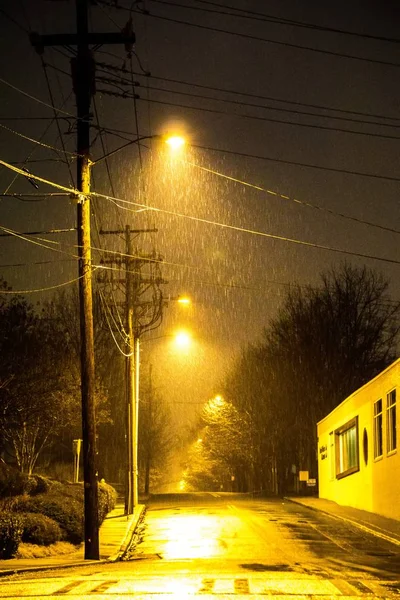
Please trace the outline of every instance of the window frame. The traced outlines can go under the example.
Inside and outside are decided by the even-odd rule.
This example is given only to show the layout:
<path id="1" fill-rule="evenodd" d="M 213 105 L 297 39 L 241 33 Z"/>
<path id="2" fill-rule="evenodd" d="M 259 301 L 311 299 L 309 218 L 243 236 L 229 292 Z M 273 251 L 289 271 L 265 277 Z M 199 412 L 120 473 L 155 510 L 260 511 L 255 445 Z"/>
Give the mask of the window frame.
<path id="1" fill-rule="evenodd" d="M 386 394 L 386 452 L 388 456 L 393 454 L 397 452 L 397 393 L 395 387 Z M 389 406 L 389 399 L 394 395 L 394 401 Z"/>
<path id="2" fill-rule="evenodd" d="M 384 450 L 383 435 L 383 417 L 384 413 L 383 408 L 383 398 L 378 398 L 373 405 L 373 430 L 374 452 L 374 460 L 378 460 L 382 459 Z M 378 440 L 377 431 L 379 431 L 380 451 L 377 455 L 377 444 Z M 380 401 L 380 412 L 376 412 L 375 408 Z"/>
<path id="3" fill-rule="evenodd" d="M 341 479 L 359 471 L 360 469 L 360 461 L 359 438 L 359 429 L 358 416 L 351 419 L 344 424 L 340 427 L 335 430 L 335 439 L 336 471 L 336 479 Z M 355 440 L 356 460 L 357 464 L 344 470 L 345 471 L 340 471 L 340 464 L 342 455 L 341 451 L 340 440 L 342 435 L 354 428 L 355 430 Z"/>

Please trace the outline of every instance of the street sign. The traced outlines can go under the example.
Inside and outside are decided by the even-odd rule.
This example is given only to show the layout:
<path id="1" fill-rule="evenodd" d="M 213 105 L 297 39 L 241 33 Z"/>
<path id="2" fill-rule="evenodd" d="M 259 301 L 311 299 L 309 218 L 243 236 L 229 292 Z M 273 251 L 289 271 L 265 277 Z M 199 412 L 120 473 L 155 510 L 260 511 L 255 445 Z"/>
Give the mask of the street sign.
<path id="1" fill-rule="evenodd" d="M 308 481 L 309 477 L 309 471 L 299 471 L 299 481 Z"/>

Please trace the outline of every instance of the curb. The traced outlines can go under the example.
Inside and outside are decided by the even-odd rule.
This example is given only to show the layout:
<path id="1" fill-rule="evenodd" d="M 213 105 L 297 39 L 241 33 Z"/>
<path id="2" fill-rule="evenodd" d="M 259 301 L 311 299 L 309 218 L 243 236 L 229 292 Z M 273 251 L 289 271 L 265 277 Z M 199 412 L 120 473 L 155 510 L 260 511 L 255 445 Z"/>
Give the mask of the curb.
<path id="1" fill-rule="evenodd" d="M 135 509 L 131 524 L 130 524 L 122 541 L 118 552 L 106 559 L 106 562 L 116 562 L 120 560 L 124 555 L 127 551 L 131 542 L 132 538 L 135 533 L 137 527 L 144 517 L 145 505 L 138 505 Z"/>
<path id="2" fill-rule="evenodd" d="M 342 516 L 314 506 L 311 506 L 295 499 L 295 498 L 284 497 L 285 500 L 299 505 L 314 511 L 323 513 L 333 518 L 339 519 L 352 525 L 364 531 L 382 539 L 391 543 L 397 546 L 400 546 L 400 540 L 392 537 L 383 533 L 381 533 L 372 527 L 368 527 L 354 520 L 347 517 Z"/>
<path id="3" fill-rule="evenodd" d="M 39 572 L 43 571 L 67 569 L 95 565 L 99 565 L 113 563 L 119 561 L 126 551 L 135 532 L 137 526 L 142 519 L 145 509 L 145 505 L 138 505 L 137 509 L 134 513 L 130 524 L 121 543 L 119 551 L 110 557 L 97 560 L 81 560 L 71 563 L 51 565 L 18 567 L 6 570 L 0 570 L 0 578 L 18 574 L 20 573 Z"/>

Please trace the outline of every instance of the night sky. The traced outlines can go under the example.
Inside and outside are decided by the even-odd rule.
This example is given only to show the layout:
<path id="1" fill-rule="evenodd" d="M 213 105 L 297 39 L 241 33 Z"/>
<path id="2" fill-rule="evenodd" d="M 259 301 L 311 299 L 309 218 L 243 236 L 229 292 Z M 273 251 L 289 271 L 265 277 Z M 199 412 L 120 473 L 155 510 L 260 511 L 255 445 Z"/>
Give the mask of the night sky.
<path id="1" fill-rule="evenodd" d="M 181 155 L 172 159 L 158 141 L 147 140 L 116 153 L 108 162 L 111 184 L 104 159 L 93 167 L 92 190 L 114 197 L 93 199 L 93 248 L 93 260 L 97 266 L 105 250 L 124 251 L 119 238 L 99 236 L 97 230 L 125 226 L 158 228 L 158 234 L 145 234 L 134 240 L 137 251 L 155 249 L 164 256 L 165 296 L 187 292 L 195 301 L 187 314 L 171 303 L 161 328 L 151 336 L 167 335 L 179 322 L 190 326 L 196 337 L 192 353 L 179 357 L 168 350 L 166 339 L 143 344 L 143 352 L 151 354 L 157 386 L 181 415 L 218 392 L 218 381 L 243 344 L 257 341 L 269 319 L 275 315 L 290 283 L 317 285 L 319 273 L 344 261 L 373 268 L 390 279 L 392 298 L 399 299 L 399 152 L 400 128 L 399 93 L 400 41 L 397 37 L 400 11 L 395 2 L 268 2 L 237 0 L 189 0 L 132 2 L 121 0 L 90 7 L 91 31 L 118 31 L 124 27 L 131 13 L 137 40 L 132 61 L 121 46 L 104 46 L 95 51 L 97 88 L 93 109 L 92 157 L 96 159 L 138 136 L 152 136 L 178 130 L 187 136 L 190 144 Z M 46 49 L 42 61 L 29 43 L 29 30 L 44 33 L 75 32 L 74 1 L 1 1 L 0 159 L 69 188 L 75 184 L 75 104 L 70 75 L 71 48 Z M 30 241 L 0 236 L 0 272 L 15 290 L 44 290 L 26 295 L 33 303 L 51 297 L 51 288 L 77 278 L 76 233 L 72 232 L 30 237 Z M 0 201 L 0 227 L 17 232 L 75 228 L 76 204 L 67 196 L 46 196 L 58 190 L 40 182 L 39 189 L 1 166 L 0 183 L 3 194 L 41 194 L 22 199 L 2 197 Z M 137 100 L 109 94 L 105 91 L 132 96 L 132 80 Z M 63 145 L 68 154 L 73 182 L 64 159 Z M 21 137 L 17 133 L 41 141 L 41 146 Z M 50 104 L 58 108 L 58 127 Z M 132 202 L 148 206 L 142 211 Z"/>

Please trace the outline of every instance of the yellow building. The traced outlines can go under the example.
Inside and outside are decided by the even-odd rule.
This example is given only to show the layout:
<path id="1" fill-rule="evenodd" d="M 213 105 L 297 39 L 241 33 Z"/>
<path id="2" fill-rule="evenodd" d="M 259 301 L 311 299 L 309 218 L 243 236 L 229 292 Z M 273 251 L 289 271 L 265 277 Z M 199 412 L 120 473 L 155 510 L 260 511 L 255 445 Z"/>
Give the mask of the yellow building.
<path id="1" fill-rule="evenodd" d="M 317 424 L 318 440 L 319 496 L 341 504 L 365 510 L 400 520 L 400 437 L 397 433 L 400 419 L 397 407 L 397 399 L 400 393 L 400 358 L 380 374 L 352 394 Z"/>

